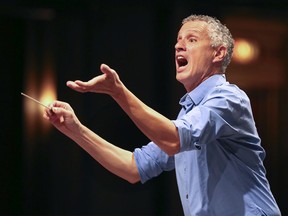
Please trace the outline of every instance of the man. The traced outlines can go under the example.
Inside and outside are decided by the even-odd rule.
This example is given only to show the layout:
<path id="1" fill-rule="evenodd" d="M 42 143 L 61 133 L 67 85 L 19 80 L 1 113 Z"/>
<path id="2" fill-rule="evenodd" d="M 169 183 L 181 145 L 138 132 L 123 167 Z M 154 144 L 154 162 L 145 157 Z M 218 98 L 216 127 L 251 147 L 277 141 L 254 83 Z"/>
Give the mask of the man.
<path id="1" fill-rule="evenodd" d="M 192 15 L 184 19 L 180 29 L 175 47 L 176 79 L 183 84 L 187 92 L 180 101 L 182 108 L 176 120 L 172 121 L 153 110 L 143 103 L 124 86 L 115 70 L 106 65 L 102 64 L 100 68 L 103 74 L 92 79 L 87 82 L 77 81 L 68 81 L 67 86 L 79 92 L 91 92 L 108 94 L 117 102 L 141 131 L 152 141 L 148 144 L 131 152 L 115 146 L 103 139 L 83 125 L 77 118 L 72 109 L 67 103 L 57 101 L 51 104 L 51 110 L 46 109 L 44 117 L 50 120 L 54 126 L 77 143 L 108 170 L 132 183 L 140 181 L 143 183 L 165 171 L 171 170 L 175 168 L 180 196 L 185 215 L 281 215 L 280 211 L 270 190 L 263 164 L 265 153 L 261 146 L 253 118 L 249 100 L 245 93 L 236 86 L 227 82 L 224 73 L 231 59 L 234 43 L 229 30 L 216 19 L 201 15 Z"/>

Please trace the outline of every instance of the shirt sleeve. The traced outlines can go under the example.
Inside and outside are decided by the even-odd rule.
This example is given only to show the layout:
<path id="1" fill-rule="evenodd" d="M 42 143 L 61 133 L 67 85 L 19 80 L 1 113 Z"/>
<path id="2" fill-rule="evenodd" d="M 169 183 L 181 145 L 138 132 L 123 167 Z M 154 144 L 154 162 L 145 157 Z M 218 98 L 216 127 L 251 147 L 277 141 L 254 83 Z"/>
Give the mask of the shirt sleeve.
<path id="1" fill-rule="evenodd" d="M 173 122 L 175 125 L 177 127 L 180 139 L 180 151 L 184 151 L 193 149 L 197 149 L 201 148 L 201 145 L 210 143 L 218 139 L 230 137 L 234 136 L 238 133 L 241 123 L 242 116 L 243 112 L 243 100 L 235 92 L 231 92 L 226 90 L 221 89 L 209 94 L 209 97 L 205 99 L 198 105 L 193 108 L 188 112 Z"/>
<path id="2" fill-rule="evenodd" d="M 134 151 L 134 156 L 138 170 L 139 174 L 140 174 L 141 182 L 144 183 L 148 180 L 159 175 L 164 171 L 169 171 L 175 168 L 174 158 L 173 156 L 169 156 L 163 151 L 155 144 L 155 143 L 151 142 L 147 145 L 140 148 L 136 148 Z"/>

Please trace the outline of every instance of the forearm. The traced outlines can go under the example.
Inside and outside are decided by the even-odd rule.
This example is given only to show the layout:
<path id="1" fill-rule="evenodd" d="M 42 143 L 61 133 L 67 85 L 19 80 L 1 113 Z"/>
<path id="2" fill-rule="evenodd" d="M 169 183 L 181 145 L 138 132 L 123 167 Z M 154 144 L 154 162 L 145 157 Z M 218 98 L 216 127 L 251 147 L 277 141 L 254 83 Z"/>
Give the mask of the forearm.
<path id="1" fill-rule="evenodd" d="M 67 82 L 67 85 L 71 88 L 80 92 L 87 92 L 104 93 L 110 95 L 122 108 L 128 115 L 136 125 L 148 138 L 154 142 L 164 151 L 169 155 L 173 155 L 177 153 L 180 148 L 180 144 L 179 137 L 177 129 L 173 123 L 168 119 L 162 115 L 156 112 L 147 106 L 143 103 L 124 86 L 115 70 L 111 69 L 108 65 L 101 64 L 100 69 L 103 73 L 103 74 L 92 79 L 87 82 L 77 81 L 72 82 L 72 81 Z"/>
<path id="2" fill-rule="evenodd" d="M 98 162 L 104 167 L 111 172 L 120 177 L 132 183 L 137 183 L 140 179 L 134 158 L 133 153 L 129 151 L 120 148 L 108 142 L 93 132 L 85 126 L 81 126 L 81 129 L 78 134 L 71 134 L 69 137 L 73 140 L 88 153 Z"/>
<path id="3" fill-rule="evenodd" d="M 178 132 L 176 126 L 172 122 L 172 121 L 152 109 L 146 105 L 141 101 L 131 92 L 122 84 L 117 94 L 112 96 L 115 100 L 127 114 L 141 131 L 151 140 L 155 143 L 164 151 L 169 155 L 174 155 L 179 151 L 180 145 L 179 137 Z"/>

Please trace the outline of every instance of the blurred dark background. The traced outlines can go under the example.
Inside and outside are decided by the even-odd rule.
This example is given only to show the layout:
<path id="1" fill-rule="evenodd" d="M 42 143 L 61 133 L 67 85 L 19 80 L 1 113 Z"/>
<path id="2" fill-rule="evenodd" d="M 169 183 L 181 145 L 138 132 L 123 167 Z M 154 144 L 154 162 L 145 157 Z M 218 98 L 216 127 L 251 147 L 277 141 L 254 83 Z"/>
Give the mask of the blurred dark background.
<path id="1" fill-rule="evenodd" d="M 179 0 L 169 1 L 151 0 L 119 1 L 107 0 L 103 1 L 79 0 L 64 1 L 60 0 L 26 1 L 9 0 L 0 2 L 0 56 L 1 92 L 0 169 L 0 215 L 183 215 L 176 184 L 174 171 L 165 173 L 143 185 L 139 184 L 132 185 L 106 171 L 77 145 L 46 123 L 40 111 L 21 97 L 20 92 L 26 92 L 37 98 L 50 91 L 57 99 L 69 102 L 82 122 L 110 142 L 129 150 L 145 145 L 148 141 L 139 131 L 111 98 L 105 95 L 81 94 L 68 89 L 65 84 L 67 80 L 83 79 L 87 80 L 99 74 L 99 65 L 104 62 L 116 69 L 125 85 L 148 105 L 171 119 L 175 119 L 179 109 L 178 100 L 185 93 L 183 87 L 175 80 L 174 47 L 179 26 L 183 18 L 193 13 L 215 16 L 228 25 L 235 38 L 245 38 L 253 42 L 257 47 L 257 55 L 252 61 L 244 63 L 233 61 L 227 71 L 228 80 L 237 84 L 246 91 L 252 102 L 255 119 L 263 145 L 267 153 L 265 164 L 272 191 L 281 209 L 283 215 L 288 215 L 288 170 L 287 101 L 288 45 L 287 41 L 288 7 L 287 1 L 258 0 L 244 1 L 193 1 Z"/>

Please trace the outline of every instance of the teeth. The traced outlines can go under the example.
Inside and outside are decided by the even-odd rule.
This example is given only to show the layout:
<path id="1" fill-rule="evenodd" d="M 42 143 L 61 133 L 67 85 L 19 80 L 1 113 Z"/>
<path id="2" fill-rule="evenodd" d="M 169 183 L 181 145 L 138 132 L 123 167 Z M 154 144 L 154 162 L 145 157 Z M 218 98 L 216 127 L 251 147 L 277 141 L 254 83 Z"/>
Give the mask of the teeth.
<path id="1" fill-rule="evenodd" d="M 177 60 L 178 58 L 180 60 L 185 58 L 182 56 L 177 56 Z"/>

